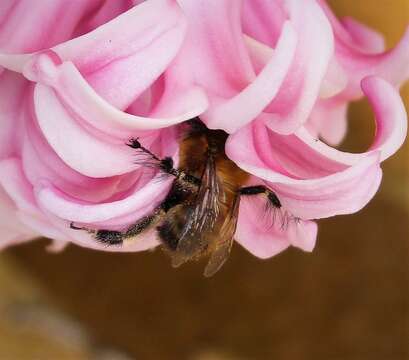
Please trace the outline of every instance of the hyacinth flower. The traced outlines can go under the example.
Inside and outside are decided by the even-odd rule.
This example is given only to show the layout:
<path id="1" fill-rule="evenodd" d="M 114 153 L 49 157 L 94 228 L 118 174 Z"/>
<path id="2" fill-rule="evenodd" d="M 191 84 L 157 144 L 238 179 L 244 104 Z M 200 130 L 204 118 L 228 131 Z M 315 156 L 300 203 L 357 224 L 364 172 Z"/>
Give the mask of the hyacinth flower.
<path id="1" fill-rule="evenodd" d="M 186 121 L 198 117 L 209 129 L 222 130 L 227 134 L 225 150 L 227 157 L 250 176 L 247 184 L 263 184 L 276 193 L 282 206 L 272 219 L 263 215 L 263 199 L 242 199 L 234 239 L 256 256 L 267 259 L 292 245 L 310 252 L 314 247 L 317 235 L 317 219 L 356 212 L 365 206 L 378 190 L 382 178 L 381 162 L 396 152 L 405 139 L 407 116 L 397 89 L 409 76 L 409 31 L 392 50 L 385 52 L 382 39 L 377 33 L 354 20 L 338 20 L 324 1 L 302 0 L 275 1 L 265 0 L 173 0 L 72 2 L 48 0 L 32 8 L 28 0 L 4 1 L 0 11 L 0 122 L 0 248 L 43 236 L 53 240 L 52 249 L 59 250 L 69 243 L 106 251 L 138 251 L 152 248 L 160 244 L 154 228 L 149 229 L 124 246 L 107 248 L 86 232 L 69 228 L 73 222 L 87 228 L 121 230 L 151 213 L 166 196 L 174 181 L 135 161 L 135 152 L 124 144 L 135 137 L 152 153 L 159 157 L 170 157 L 178 164 L 181 130 Z M 342 152 L 327 144 L 338 144 L 345 135 L 347 104 L 363 96 L 367 97 L 374 111 L 377 131 L 369 151 L 359 154 Z"/>

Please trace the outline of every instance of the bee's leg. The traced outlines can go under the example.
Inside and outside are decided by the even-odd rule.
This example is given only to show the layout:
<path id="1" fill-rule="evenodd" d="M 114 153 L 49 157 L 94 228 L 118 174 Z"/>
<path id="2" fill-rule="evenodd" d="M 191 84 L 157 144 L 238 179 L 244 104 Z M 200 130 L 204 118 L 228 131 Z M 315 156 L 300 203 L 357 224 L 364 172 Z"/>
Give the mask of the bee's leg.
<path id="1" fill-rule="evenodd" d="M 134 224 L 130 226 L 124 235 L 124 240 L 129 239 L 134 237 L 140 234 L 149 228 L 150 228 L 160 220 L 161 220 L 164 213 L 162 209 L 158 208 L 151 214 L 146 216 L 139 220 Z"/>
<path id="2" fill-rule="evenodd" d="M 239 190 L 240 195 L 250 196 L 251 195 L 257 195 L 261 194 L 265 196 L 268 200 L 267 204 L 267 210 L 272 208 L 275 209 L 282 209 L 282 205 L 278 197 L 273 191 L 262 185 L 257 185 L 259 186 L 254 186 L 244 187 Z M 286 230 L 291 221 L 292 222 L 297 223 L 301 221 L 301 219 L 294 216 L 290 213 L 285 210 L 280 211 L 281 227 L 282 230 Z"/>
<path id="3" fill-rule="evenodd" d="M 166 157 L 162 159 L 159 158 L 149 150 L 142 146 L 137 138 L 131 138 L 126 145 L 134 149 L 137 149 L 150 156 L 152 161 L 153 161 L 155 166 L 160 170 L 165 173 L 173 176 L 180 180 L 196 186 L 199 186 L 201 183 L 201 179 L 186 173 L 182 170 L 174 168 L 174 163 L 172 157 Z"/>
<path id="4" fill-rule="evenodd" d="M 108 246 L 118 246 L 122 245 L 125 241 L 134 237 L 138 235 L 155 223 L 160 219 L 161 214 L 161 210 L 157 209 L 153 214 L 145 216 L 129 227 L 123 231 L 108 230 L 104 229 L 96 230 L 90 229 L 83 227 L 78 227 L 71 223 L 70 226 L 72 229 L 79 230 L 83 230 L 93 235 L 96 241 L 97 241 Z"/>
<path id="5" fill-rule="evenodd" d="M 240 195 L 244 195 L 246 196 L 257 195 L 262 194 L 266 196 L 270 204 L 275 208 L 281 208 L 281 203 L 276 194 L 265 186 L 261 185 L 256 185 L 258 186 L 254 186 L 244 187 L 239 190 Z"/>
<path id="6" fill-rule="evenodd" d="M 88 233 L 92 234 L 97 241 L 108 246 L 122 245 L 126 241 L 142 233 L 142 232 L 158 223 L 169 210 L 182 203 L 192 194 L 192 189 L 186 189 L 182 181 L 176 180 L 175 181 L 168 194 L 161 204 L 150 214 L 140 219 L 123 231 L 108 230 L 104 229 L 98 230 L 89 229 L 84 227 L 78 227 L 73 223 L 70 224 L 71 229 L 88 231 Z"/>
<path id="7" fill-rule="evenodd" d="M 108 246 L 122 245 L 124 237 L 125 233 L 126 235 L 126 230 L 125 232 L 110 230 L 101 229 L 101 230 L 87 228 L 85 227 L 79 227 L 71 223 L 69 228 L 76 230 L 82 230 L 87 232 L 90 234 L 92 234 L 95 239 L 95 240 Z"/>

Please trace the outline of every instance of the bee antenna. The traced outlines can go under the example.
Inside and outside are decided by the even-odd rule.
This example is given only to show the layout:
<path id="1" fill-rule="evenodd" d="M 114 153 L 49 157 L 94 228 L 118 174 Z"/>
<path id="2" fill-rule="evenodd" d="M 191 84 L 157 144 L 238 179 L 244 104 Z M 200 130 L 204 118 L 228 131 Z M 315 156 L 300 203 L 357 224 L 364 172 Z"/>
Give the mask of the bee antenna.
<path id="1" fill-rule="evenodd" d="M 132 138 L 125 144 L 128 146 L 134 149 L 138 149 L 145 153 L 149 155 L 155 160 L 160 161 L 160 159 L 155 155 L 147 149 L 144 147 L 142 145 L 139 140 L 139 138 Z"/>
<path id="2" fill-rule="evenodd" d="M 125 144 L 128 146 L 134 149 L 138 149 L 142 147 L 141 143 L 139 142 L 139 138 L 132 138 Z"/>

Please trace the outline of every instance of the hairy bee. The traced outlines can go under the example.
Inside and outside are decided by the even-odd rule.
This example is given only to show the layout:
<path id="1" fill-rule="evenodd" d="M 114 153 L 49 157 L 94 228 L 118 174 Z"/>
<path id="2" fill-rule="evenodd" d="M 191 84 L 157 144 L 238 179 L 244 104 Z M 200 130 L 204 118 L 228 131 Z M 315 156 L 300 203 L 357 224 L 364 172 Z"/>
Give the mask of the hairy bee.
<path id="1" fill-rule="evenodd" d="M 199 118 L 187 121 L 187 131 L 180 143 L 180 157 L 178 169 L 174 168 L 173 160 L 169 157 L 161 159 L 147 149 L 136 139 L 131 139 L 127 145 L 139 152 L 148 156 L 149 167 L 153 165 L 163 173 L 174 177 L 173 185 L 163 202 L 149 215 L 139 220 L 123 231 L 117 231 L 101 229 L 97 230 L 81 228 L 71 224 L 71 228 L 86 230 L 93 234 L 96 240 L 107 245 L 121 245 L 125 240 L 134 238 L 148 228 L 156 227 L 157 235 L 172 258 L 172 265 L 176 267 L 190 260 L 198 259 L 207 255 L 209 259 L 203 275 L 209 277 L 216 273 L 228 258 L 232 245 L 237 223 L 241 196 L 264 195 L 268 204 L 277 209 L 281 208 L 280 201 L 274 192 L 263 185 L 244 187 L 250 176 L 226 156 L 224 149 L 228 134 L 221 130 L 209 130 Z"/>

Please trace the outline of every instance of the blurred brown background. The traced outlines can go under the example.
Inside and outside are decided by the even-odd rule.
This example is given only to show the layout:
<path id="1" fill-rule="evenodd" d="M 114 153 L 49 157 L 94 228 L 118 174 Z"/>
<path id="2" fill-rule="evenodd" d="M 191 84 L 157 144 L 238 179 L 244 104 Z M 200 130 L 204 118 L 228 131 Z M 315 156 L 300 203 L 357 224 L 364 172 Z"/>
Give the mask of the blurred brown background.
<path id="1" fill-rule="evenodd" d="M 260 261 L 237 246 L 225 268 L 212 279 L 202 278 L 202 264 L 191 264 L 176 270 L 171 269 L 168 258 L 159 251 L 134 254 L 113 254 L 99 253 L 72 246 L 58 256 L 44 252 L 44 240 L 8 250 L 0 255 L 0 359 L 190 359 L 194 360 L 247 359 L 409 360 L 409 245 L 408 144 L 399 153 L 383 165 L 385 171 L 382 187 L 371 204 L 358 214 L 320 221 L 318 246 L 311 255 L 292 249 L 270 260 Z M 335 0 L 330 2 L 339 14 L 349 14 L 378 29 L 386 35 L 389 45 L 395 44 L 409 22 L 409 0 Z M 363 101 L 353 105 L 350 114 L 350 134 L 343 147 L 349 150 L 363 151 L 371 142 L 373 127 L 372 114 L 367 103 Z M 403 89 L 403 96 L 409 106 L 409 85 Z"/>

